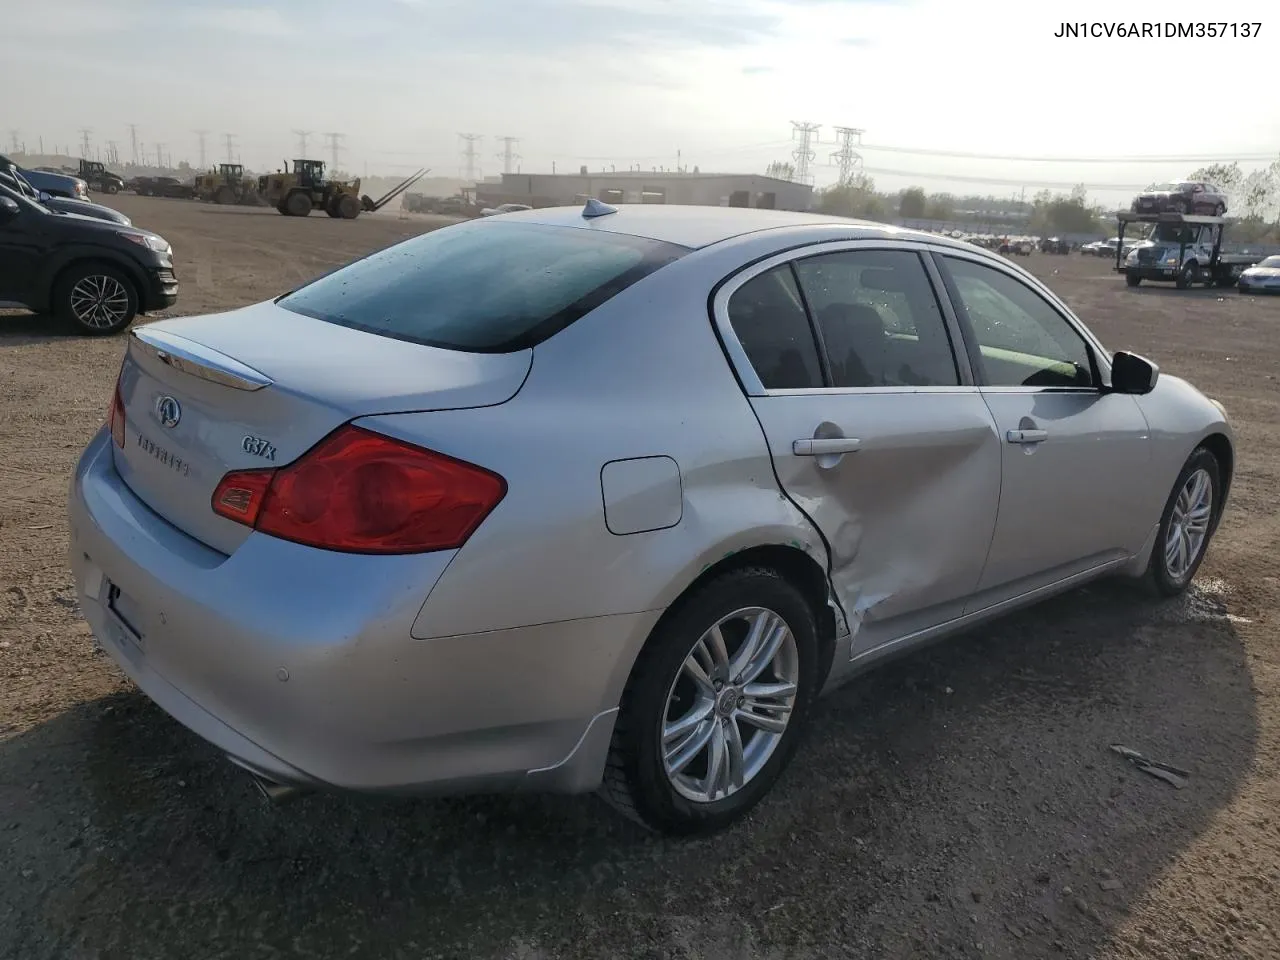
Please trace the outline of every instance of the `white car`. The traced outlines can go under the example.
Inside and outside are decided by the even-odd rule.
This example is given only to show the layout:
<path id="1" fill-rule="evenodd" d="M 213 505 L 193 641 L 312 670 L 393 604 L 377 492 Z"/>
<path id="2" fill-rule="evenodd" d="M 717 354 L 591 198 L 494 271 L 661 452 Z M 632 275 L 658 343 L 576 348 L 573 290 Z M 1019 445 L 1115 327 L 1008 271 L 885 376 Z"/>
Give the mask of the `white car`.
<path id="1" fill-rule="evenodd" d="M 1268 256 L 1258 263 L 1244 270 L 1241 274 L 1238 281 L 1238 288 L 1241 293 L 1280 293 L 1280 256 Z"/>
<path id="2" fill-rule="evenodd" d="M 513 203 L 506 203 L 493 208 L 483 208 L 481 211 L 481 216 L 485 217 L 528 210 L 533 209 L 528 205 Z"/>

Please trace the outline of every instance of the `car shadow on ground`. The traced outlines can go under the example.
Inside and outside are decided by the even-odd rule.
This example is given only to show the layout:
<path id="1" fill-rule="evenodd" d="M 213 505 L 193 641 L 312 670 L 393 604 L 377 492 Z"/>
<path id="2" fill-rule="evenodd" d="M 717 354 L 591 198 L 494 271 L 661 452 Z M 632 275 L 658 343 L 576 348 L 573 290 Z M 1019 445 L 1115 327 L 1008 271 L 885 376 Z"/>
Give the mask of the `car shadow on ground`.
<path id="1" fill-rule="evenodd" d="M 1253 761 L 1256 725 L 1253 681 L 1221 590 L 1211 583 L 1174 602 L 1144 600 L 1125 584 L 1098 584 L 903 660 L 854 682 L 820 703 L 812 731 L 784 780 L 746 823 L 715 838 L 658 839 L 616 817 L 595 798 L 526 796 L 417 800 L 314 795 L 269 808 L 237 769 L 134 692 L 88 703 L 0 743 L 0 855 L 15 876 L 0 929 L 0 954 L 27 958 L 303 955 L 313 957 L 719 957 L 1092 955 L 1115 935 L 1129 908 L 1227 803 Z M 1118 742 L 1190 771 L 1183 790 L 1140 772 L 1107 748 Z"/>
<path id="2" fill-rule="evenodd" d="M 16 310 L 0 309 L 0 350 L 9 346 L 23 346 L 40 343 L 52 339 L 60 339 L 84 336 L 72 329 L 70 325 L 49 314 L 28 312 Z"/>

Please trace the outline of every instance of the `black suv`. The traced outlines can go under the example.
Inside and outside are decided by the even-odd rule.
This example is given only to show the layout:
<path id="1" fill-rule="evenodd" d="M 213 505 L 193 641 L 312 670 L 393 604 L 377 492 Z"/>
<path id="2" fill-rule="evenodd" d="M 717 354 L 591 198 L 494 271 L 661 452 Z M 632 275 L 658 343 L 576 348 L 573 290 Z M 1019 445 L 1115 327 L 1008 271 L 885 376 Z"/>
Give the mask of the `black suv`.
<path id="1" fill-rule="evenodd" d="M 0 183 L 0 301 L 17 302 L 36 312 L 51 312 L 85 334 L 103 335 L 123 331 L 137 314 L 167 308 L 177 302 L 178 290 L 170 245 L 159 235 L 139 228 L 70 214 L 56 213 Z"/>

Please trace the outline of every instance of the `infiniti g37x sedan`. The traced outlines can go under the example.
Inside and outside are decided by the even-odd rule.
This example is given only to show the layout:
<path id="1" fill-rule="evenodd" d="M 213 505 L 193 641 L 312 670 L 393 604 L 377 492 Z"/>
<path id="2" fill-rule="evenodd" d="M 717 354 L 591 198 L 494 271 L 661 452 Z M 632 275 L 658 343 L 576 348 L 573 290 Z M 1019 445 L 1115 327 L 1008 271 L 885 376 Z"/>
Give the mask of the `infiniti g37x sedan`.
<path id="1" fill-rule="evenodd" d="M 1221 405 L 1134 354 L 1108 351 L 1043 284 L 1007 260 L 963 242 L 871 224 L 770 210 L 587 205 L 489 217 L 427 233 L 347 266 L 275 300 L 223 314 L 161 321 L 132 331 L 106 424 L 83 454 L 70 489 L 71 557 L 83 610 L 100 642 L 144 692 L 278 795 L 309 788 L 399 792 L 599 791 L 621 811 L 662 832 L 721 828 L 754 806 L 781 776 L 818 694 L 892 654 L 1108 573 L 1143 578 L 1166 595 L 1186 589 L 1222 516 L 1234 465 L 1232 432 Z"/>

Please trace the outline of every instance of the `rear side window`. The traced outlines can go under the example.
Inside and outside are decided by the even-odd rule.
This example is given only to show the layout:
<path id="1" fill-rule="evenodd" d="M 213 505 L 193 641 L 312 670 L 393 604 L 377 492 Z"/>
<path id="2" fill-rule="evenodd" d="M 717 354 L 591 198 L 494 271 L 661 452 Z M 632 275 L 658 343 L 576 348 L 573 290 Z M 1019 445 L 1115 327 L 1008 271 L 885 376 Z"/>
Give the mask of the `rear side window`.
<path id="1" fill-rule="evenodd" d="M 945 322 L 930 281 L 917 253 L 900 250 L 851 250 L 809 257 L 795 262 L 801 287 L 816 320 L 826 348 L 834 387 L 956 386 L 960 382 Z"/>
<path id="2" fill-rule="evenodd" d="M 505 222 L 494 219 L 454 225 L 408 240 L 330 273 L 278 300 L 281 307 L 313 318 L 406 341 L 469 352 L 509 352 L 530 347 L 555 334 L 639 280 L 688 252 L 684 247 L 641 238 L 579 228 Z"/>
<path id="3" fill-rule="evenodd" d="M 822 387 L 823 382 L 815 341 L 800 294 L 788 265 L 783 265 L 769 270 L 749 280 L 733 293 L 728 302 L 728 318 L 734 331 L 763 386 L 767 389 L 801 389 Z"/>

